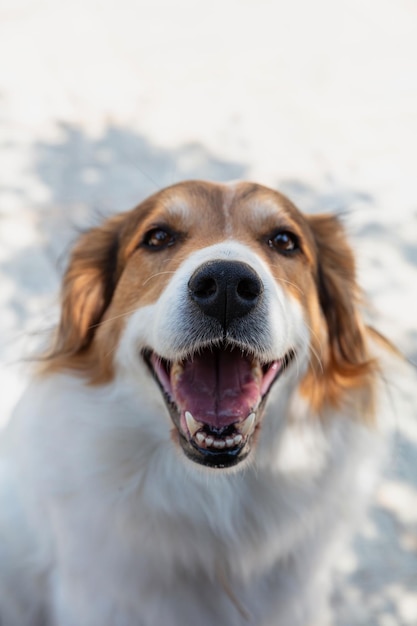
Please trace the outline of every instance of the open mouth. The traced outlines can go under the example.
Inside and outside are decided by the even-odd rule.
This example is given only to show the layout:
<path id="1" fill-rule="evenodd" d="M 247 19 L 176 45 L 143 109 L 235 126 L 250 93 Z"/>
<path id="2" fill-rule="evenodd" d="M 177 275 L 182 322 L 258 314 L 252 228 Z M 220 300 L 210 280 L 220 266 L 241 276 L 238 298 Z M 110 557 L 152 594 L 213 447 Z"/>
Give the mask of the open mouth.
<path id="1" fill-rule="evenodd" d="M 180 444 L 187 457 L 200 464 L 216 468 L 232 467 L 248 456 L 256 432 L 259 427 L 266 398 L 273 384 L 288 365 L 294 356 L 292 351 L 282 358 L 268 363 L 263 363 L 257 358 L 234 346 L 212 346 L 203 348 L 187 358 L 174 362 L 166 360 L 149 350 L 145 351 L 144 357 L 161 389 L 173 422 L 178 431 Z"/>

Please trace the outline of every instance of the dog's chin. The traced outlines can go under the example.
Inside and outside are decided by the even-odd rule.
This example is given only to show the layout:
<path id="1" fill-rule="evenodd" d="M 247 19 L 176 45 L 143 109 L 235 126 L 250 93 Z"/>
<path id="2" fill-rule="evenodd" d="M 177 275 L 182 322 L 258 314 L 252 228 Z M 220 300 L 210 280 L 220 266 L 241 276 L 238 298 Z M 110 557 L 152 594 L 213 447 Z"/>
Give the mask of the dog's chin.
<path id="1" fill-rule="evenodd" d="M 145 350 L 143 356 L 160 389 L 175 428 L 176 438 L 183 452 L 189 460 L 209 468 L 222 469 L 233 468 L 247 459 L 256 444 L 267 398 L 274 384 L 293 360 L 294 353 L 291 349 L 281 358 L 265 363 L 253 353 L 232 345 L 217 345 L 213 344 L 198 349 L 188 356 L 177 361 L 169 361 L 149 349 Z"/>

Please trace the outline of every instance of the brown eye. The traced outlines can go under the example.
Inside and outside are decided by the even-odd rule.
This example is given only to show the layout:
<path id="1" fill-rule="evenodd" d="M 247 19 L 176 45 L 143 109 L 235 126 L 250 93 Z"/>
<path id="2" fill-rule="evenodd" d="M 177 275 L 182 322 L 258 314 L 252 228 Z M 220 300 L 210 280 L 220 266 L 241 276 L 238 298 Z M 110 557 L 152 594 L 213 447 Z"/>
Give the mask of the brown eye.
<path id="1" fill-rule="evenodd" d="M 148 248 L 154 250 L 161 250 L 169 246 L 171 246 L 175 243 L 176 239 L 175 235 L 166 229 L 162 228 L 154 228 L 146 233 L 143 240 L 143 245 Z"/>
<path id="2" fill-rule="evenodd" d="M 288 231 L 280 231 L 268 240 L 268 245 L 279 252 L 284 253 L 291 253 L 299 250 L 299 244 L 298 239 L 296 235 Z"/>

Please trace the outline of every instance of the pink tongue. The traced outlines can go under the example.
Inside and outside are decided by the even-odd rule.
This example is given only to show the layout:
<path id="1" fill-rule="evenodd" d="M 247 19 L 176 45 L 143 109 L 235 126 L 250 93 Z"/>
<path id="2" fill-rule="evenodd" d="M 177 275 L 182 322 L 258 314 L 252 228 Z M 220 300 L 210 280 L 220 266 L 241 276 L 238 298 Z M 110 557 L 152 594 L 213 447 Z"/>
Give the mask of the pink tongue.
<path id="1" fill-rule="evenodd" d="M 256 381 L 252 372 L 252 362 L 237 350 L 227 351 L 216 350 L 212 351 L 207 350 L 183 363 L 184 369 L 178 380 L 171 379 L 172 390 L 176 404 L 182 412 L 189 411 L 195 419 L 214 427 L 223 427 L 245 418 L 251 413 L 259 401 L 261 393 L 260 382 Z"/>

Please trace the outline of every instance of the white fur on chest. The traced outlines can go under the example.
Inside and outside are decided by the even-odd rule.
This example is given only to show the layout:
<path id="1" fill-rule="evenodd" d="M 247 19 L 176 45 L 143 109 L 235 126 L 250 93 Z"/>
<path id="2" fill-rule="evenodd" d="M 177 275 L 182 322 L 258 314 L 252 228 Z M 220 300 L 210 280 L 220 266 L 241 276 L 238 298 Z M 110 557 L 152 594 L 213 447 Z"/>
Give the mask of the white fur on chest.
<path id="1" fill-rule="evenodd" d="M 291 408 L 273 402 L 280 408 L 265 416 L 265 438 L 260 440 L 254 463 L 240 472 L 226 475 L 200 469 L 181 458 L 170 439 L 170 421 L 150 382 L 140 396 L 128 379 L 102 388 L 85 386 L 80 379 L 63 374 L 30 388 L 20 406 L 13 435 L 20 469 L 19 479 L 25 501 L 30 503 L 27 513 L 41 541 L 31 549 L 45 561 L 37 565 L 50 578 L 60 626 L 96 626 L 106 623 L 126 625 L 169 623 L 173 626 L 198 620 L 203 625 L 228 618 L 227 624 L 242 624 L 242 611 L 254 617 L 256 625 L 267 624 L 275 606 L 295 600 L 281 580 L 297 580 L 298 595 L 304 586 L 314 588 L 314 570 L 323 546 L 351 514 L 358 501 L 358 493 L 348 497 L 358 473 L 373 475 L 361 461 L 373 435 L 341 416 L 325 428 L 308 416 L 304 417 L 302 402 Z"/>

